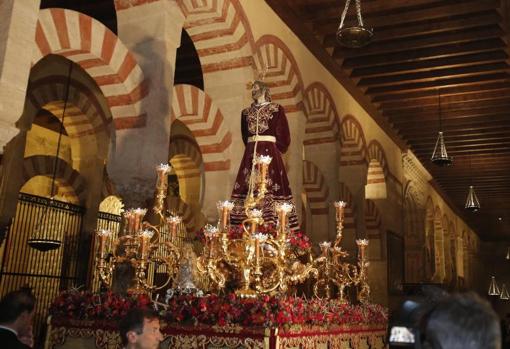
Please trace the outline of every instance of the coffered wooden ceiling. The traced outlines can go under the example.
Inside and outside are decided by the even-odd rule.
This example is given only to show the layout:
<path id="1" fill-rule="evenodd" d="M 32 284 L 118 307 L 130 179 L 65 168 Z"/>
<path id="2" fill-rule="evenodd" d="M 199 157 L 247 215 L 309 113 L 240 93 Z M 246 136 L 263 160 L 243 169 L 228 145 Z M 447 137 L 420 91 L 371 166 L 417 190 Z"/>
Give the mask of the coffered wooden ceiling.
<path id="1" fill-rule="evenodd" d="M 467 0 L 463 1 L 443 0 L 361 0 L 363 18 L 366 26 L 374 29 L 373 41 L 363 48 L 351 49 L 338 46 L 335 35 L 345 0 L 265 0 L 322 63 L 326 66 L 404 151 L 409 147 L 434 177 L 433 183 L 483 240 L 510 240 L 510 35 L 510 0 Z M 454 157 L 453 167 L 439 168 L 430 162 L 438 131 L 438 96 L 441 95 L 441 111 L 448 154 Z M 470 183 L 474 185 L 482 207 L 478 213 L 472 214 L 463 209 Z M 355 23 L 353 0 L 349 12 L 349 23 Z"/>

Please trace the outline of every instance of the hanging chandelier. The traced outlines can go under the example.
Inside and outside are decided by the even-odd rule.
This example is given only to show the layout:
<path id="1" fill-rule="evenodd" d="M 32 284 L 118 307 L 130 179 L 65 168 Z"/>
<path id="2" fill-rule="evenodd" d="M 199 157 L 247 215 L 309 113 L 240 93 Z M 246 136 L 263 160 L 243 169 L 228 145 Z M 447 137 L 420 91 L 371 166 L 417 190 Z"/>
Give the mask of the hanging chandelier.
<path id="1" fill-rule="evenodd" d="M 344 24 L 351 0 L 346 0 L 345 6 L 341 16 L 341 21 L 336 33 L 336 37 L 338 42 L 342 45 L 346 47 L 353 48 L 358 48 L 362 47 L 366 45 L 370 42 L 373 35 L 373 30 L 364 26 L 362 17 L 361 13 L 361 9 L 360 0 L 355 0 L 356 11 L 357 21 L 357 25 L 352 26 L 348 27 L 344 27 Z"/>
<path id="2" fill-rule="evenodd" d="M 509 300 L 510 298 L 510 296 L 505 284 L 504 282 L 502 285 L 500 297 L 501 300 Z"/>
<path id="3" fill-rule="evenodd" d="M 474 189 L 474 185 L 470 185 L 469 188 L 468 194 L 465 205 L 465 209 L 466 209 L 472 212 L 477 212 L 480 208 L 480 204 Z"/>
<path id="4" fill-rule="evenodd" d="M 64 131 L 64 120 L 69 94 L 69 88 L 73 63 L 70 62 L 66 86 L 64 103 L 61 122 L 57 144 L 52 176 L 50 192 L 50 198 L 45 204 L 41 217 L 35 227 L 33 234 L 27 241 L 27 242 L 30 247 L 42 252 L 45 252 L 57 249 L 61 246 L 62 241 L 54 237 L 52 230 L 56 229 L 57 221 L 53 213 L 55 205 L 54 199 L 55 193 L 56 172 L 57 172 L 62 135 Z"/>
<path id="5" fill-rule="evenodd" d="M 475 192 L 473 184 L 469 186 L 468 194 L 465 205 L 465 209 L 466 209 L 472 212 L 477 212 L 480 208 L 480 204 L 477 196 Z M 471 158 L 470 156 L 469 165 L 469 172 L 471 176 L 471 182 L 473 181 L 472 177 L 471 164 Z"/>
<path id="6" fill-rule="evenodd" d="M 450 166 L 453 162 L 453 157 L 448 156 L 444 140 L 442 129 L 441 101 L 441 97 L 438 89 L 438 105 L 439 127 L 438 136 L 431 159 L 432 163 L 441 167 Z"/>
<path id="7" fill-rule="evenodd" d="M 498 296 L 502 293 L 501 292 L 496 282 L 495 276 L 491 276 L 491 279 L 488 292 L 488 295 L 493 296 Z"/>

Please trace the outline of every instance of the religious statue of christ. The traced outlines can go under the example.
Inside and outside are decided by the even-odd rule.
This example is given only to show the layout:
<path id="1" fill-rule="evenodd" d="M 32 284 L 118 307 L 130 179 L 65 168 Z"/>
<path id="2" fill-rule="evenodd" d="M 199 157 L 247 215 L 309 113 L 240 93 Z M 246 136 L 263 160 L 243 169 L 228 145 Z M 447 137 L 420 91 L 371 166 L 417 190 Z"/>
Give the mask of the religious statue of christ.
<path id="1" fill-rule="evenodd" d="M 234 207 L 231 213 L 231 224 L 240 224 L 246 217 L 245 202 L 250 190 L 255 190 L 253 184 L 257 169 L 254 163 L 254 158 L 261 156 L 268 156 L 272 158 L 268 168 L 266 183 L 267 191 L 257 208 L 262 210 L 265 224 L 277 224 L 276 206 L 285 203 L 292 204 L 293 208 L 288 215 L 289 229 L 297 230 L 299 224 L 293 203 L 291 190 L 281 154 L 286 152 L 290 144 L 290 134 L 286 116 L 282 106 L 272 102 L 268 86 L 263 81 L 255 81 L 252 86 L 252 94 L 253 104 L 241 112 L 241 126 L 242 138 L 245 145 L 245 150 L 234 186 L 232 196 Z"/>

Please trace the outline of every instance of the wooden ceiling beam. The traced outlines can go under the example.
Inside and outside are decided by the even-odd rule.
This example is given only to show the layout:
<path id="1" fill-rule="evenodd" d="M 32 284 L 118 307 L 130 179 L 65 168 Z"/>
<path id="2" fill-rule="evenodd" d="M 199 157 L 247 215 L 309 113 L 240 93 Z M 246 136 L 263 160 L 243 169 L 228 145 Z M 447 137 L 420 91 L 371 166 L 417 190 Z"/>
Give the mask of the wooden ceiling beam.
<path id="1" fill-rule="evenodd" d="M 422 89 L 442 89 L 449 86 L 456 86 L 470 84 L 478 84 L 482 81 L 491 82 L 501 81 L 510 78 L 510 74 L 505 69 L 495 73 L 470 75 L 469 76 L 439 79 L 414 83 L 406 83 L 395 85 L 382 86 L 370 87 L 365 90 L 365 93 L 369 95 L 393 92 L 400 92 L 405 90 L 410 91 L 416 91 Z"/>
<path id="2" fill-rule="evenodd" d="M 333 52 L 333 58 L 343 60 L 343 68 L 353 69 L 361 67 L 394 64 L 400 62 L 404 63 L 408 62 L 419 61 L 427 59 L 441 58 L 491 51 L 505 48 L 505 44 L 500 38 L 492 38 L 492 39 L 472 41 L 456 45 L 446 45 L 413 50 L 409 51 L 396 52 L 388 53 L 384 55 L 373 55 L 343 59 L 340 50 Z"/>
<path id="3" fill-rule="evenodd" d="M 370 3 L 364 3 L 362 6 L 362 15 L 367 26 L 376 28 L 398 24 L 403 26 L 403 24 L 440 18 L 464 15 L 492 10 L 498 8 L 500 3 L 498 0 L 470 1 L 459 3 L 449 4 L 433 6 L 438 1 L 430 0 L 424 0 L 402 1 L 393 0 L 389 1 L 380 2 L 377 9 L 372 9 Z M 329 6 L 327 7 L 319 8 L 315 11 L 308 11 L 302 15 L 306 21 L 323 21 L 330 20 L 339 22 L 343 7 Z M 349 15 L 348 20 L 355 20 L 355 16 Z M 433 5 L 427 7 L 418 5 Z M 375 1 L 374 4 L 379 2 Z"/>
<path id="4" fill-rule="evenodd" d="M 498 107 L 510 109 L 510 96 L 504 96 L 504 99 L 496 100 L 497 99 L 486 101 L 482 100 L 478 101 L 467 101 L 456 106 L 448 105 L 442 106 L 441 113 L 441 117 L 445 120 L 450 118 L 461 117 L 467 118 L 470 115 L 478 115 L 483 116 L 488 110 L 488 114 L 494 114 L 492 109 L 488 109 Z M 437 108 L 416 106 L 415 108 L 408 108 L 401 111 L 396 110 L 390 111 L 386 114 L 392 122 L 397 122 L 398 119 L 406 118 L 412 115 L 420 116 L 431 115 L 433 121 L 433 115 L 439 120 L 439 112 Z M 484 114 L 474 114 L 478 111 L 479 113 L 483 109 Z M 485 117 L 484 121 L 492 121 Z M 480 120 L 481 123 L 484 120 Z"/>
<path id="5" fill-rule="evenodd" d="M 489 101 L 505 99 L 509 98 L 510 94 L 510 85 L 509 87 L 496 90 L 477 92 L 455 95 L 443 95 L 441 89 L 440 103 L 441 101 L 441 110 L 453 110 L 462 107 L 463 104 L 467 102 L 478 101 Z M 435 112 L 439 113 L 439 97 L 437 92 L 436 95 L 420 98 L 419 100 L 415 99 L 408 99 L 408 98 L 401 100 L 388 102 L 378 103 L 378 107 L 388 111 L 395 110 L 402 113 L 407 109 L 413 109 L 417 107 L 424 108 L 430 108 L 431 112 Z"/>
<path id="6" fill-rule="evenodd" d="M 441 95 L 446 96 L 448 95 L 453 96 L 472 93 L 473 92 L 495 92 L 509 88 L 510 88 L 510 80 L 509 81 L 483 82 L 476 84 L 441 88 Z M 406 92 L 383 95 L 376 95 L 372 98 L 372 102 L 379 106 L 381 102 L 400 100 L 414 100 L 428 98 L 431 96 L 437 96 L 437 90 L 431 89 L 421 90 L 413 92 Z"/>
<path id="7" fill-rule="evenodd" d="M 445 80 L 456 77 L 468 76 L 509 71 L 510 69 L 507 63 L 503 61 L 498 62 L 460 67 L 441 69 L 424 71 L 420 72 L 408 73 L 398 75 L 377 77 L 363 78 L 358 81 L 358 86 L 363 87 L 392 86 L 400 84 L 406 84 L 418 82 Z"/>
<path id="8" fill-rule="evenodd" d="M 507 60 L 509 56 L 501 50 L 495 50 L 486 52 L 435 59 L 396 64 L 392 64 L 372 67 L 358 68 L 353 69 L 351 75 L 352 78 L 376 77 L 399 75 L 405 73 L 410 73 L 435 70 L 450 68 L 460 67 L 490 63 L 494 63 Z"/>
<path id="9" fill-rule="evenodd" d="M 481 123 L 495 121 L 506 121 L 510 122 L 510 113 L 508 113 L 509 106 L 504 105 L 496 107 L 491 106 L 487 107 L 469 110 L 462 109 L 447 111 L 443 110 L 441 114 L 445 124 L 452 125 L 460 125 L 464 123 L 478 122 Z M 423 123 L 439 120 L 438 113 L 427 110 L 426 112 L 418 113 L 402 113 L 398 114 L 394 112 L 387 119 L 398 128 L 406 129 L 407 127 L 417 123 Z"/>
<path id="10" fill-rule="evenodd" d="M 344 48 L 335 50 L 335 58 L 343 59 L 371 55 L 376 55 L 418 49 L 423 49 L 431 47 L 450 45 L 456 45 L 477 40 L 484 39 L 497 38 L 501 36 L 503 32 L 501 28 L 495 24 L 483 27 L 477 27 L 455 32 L 446 32 L 392 41 L 376 42 L 361 48 L 346 49 Z M 333 42 L 324 41 L 324 45 L 326 48 L 335 46 L 337 38 L 333 37 Z"/>

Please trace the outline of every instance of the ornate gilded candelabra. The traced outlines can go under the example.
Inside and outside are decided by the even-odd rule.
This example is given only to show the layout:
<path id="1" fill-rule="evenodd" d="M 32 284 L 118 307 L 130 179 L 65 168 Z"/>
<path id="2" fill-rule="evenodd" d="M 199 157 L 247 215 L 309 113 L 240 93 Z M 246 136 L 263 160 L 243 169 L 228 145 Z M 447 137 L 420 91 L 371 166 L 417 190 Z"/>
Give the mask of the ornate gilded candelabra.
<path id="1" fill-rule="evenodd" d="M 167 286 L 174 277 L 177 271 L 177 265 L 180 255 L 179 251 L 175 244 L 177 240 L 177 231 L 181 220 L 180 216 L 164 216 L 164 205 L 168 183 L 167 176 L 171 166 L 163 164 L 157 167 L 157 185 L 156 202 L 154 206 L 154 211 L 159 217 L 159 226 L 154 226 L 143 220 L 147 209 L 130 209 L 123 213 L 123 235 L 115 239 L 111 231 L 105 230 L 97 231 L 96 237 L 98 248 L 96 256 L 96 267 L 101 281 L 104 286 L 111 288 L 115 269 L 122 264 L 129 264 L 134 270 L 134 279 L 131 286 L 128 290 L 129 293 L 146 293 L 161 289 Z M 167 274 L 164 281 L 161 285 L 155 285 L 153 278 L 148 277 L 149 271 Z"/>
<path id="2" fill-rule="evenodd" d="M 349 256 L 348 252 L 343 250 L 341 245 L 343 234 L 343 228 L 344 214 L 346 203 L 339 200 L 335 205 L 337 228 L 337 235 L 332 247 L 330 242 L 323 242 L 320 244 L 321 252 L 321 256 L 315 260 L 315 266 L 319 271 L 319 275 L 313 289 L 315 296 L 330 298 L 332 294 L 331 286 L 336 286 L 338 290 L 338 296 L 341 301 L 345 302 L 345 288 L 351 286 L 357 286 L 357 297 L 360 302 L 364 303 L 368 302 L 370 291 L 367 278 L 367 271 L 368 263 L 366 259 L 366 248 L 368 245 L 368 240 L 359 238 L 356 242 L 358 249 L 358 260 L 356 266 L 343 260 Z"/>
<path id="3" fill-rule="evenodd" d="M 285 293 L 290 285 L 304 281 L 311 275 L 316 276 L 317 272 L 312 263 L 302 263 L 292 256 L 287 238 L 287 215 L 292 210 L 292 206 L 288 204 L 283 204 L 276 207 L 279 219 L 276 235 L 260 233 L 258 228 L 263 224 L 262 211 L 253 209 L 247 211 L 248 218 L 243 221 L 243 230 L 241 238 L 230 239 L 228 235 L 228 218 L 233 206 L 232 202 L 224 201 L 217 204 L 221 219 L 217 227 L 206 226 L 204 230 L 205 239 L 205 246 L 204 251 L 198 259 L 198 270 L 207 276 L 213 285 L 219 290 L 224 289 L 227 279 L 240 279 L 235 291 L 240 297 L 253 297 L 259 294 L 266 294 Z"/>

